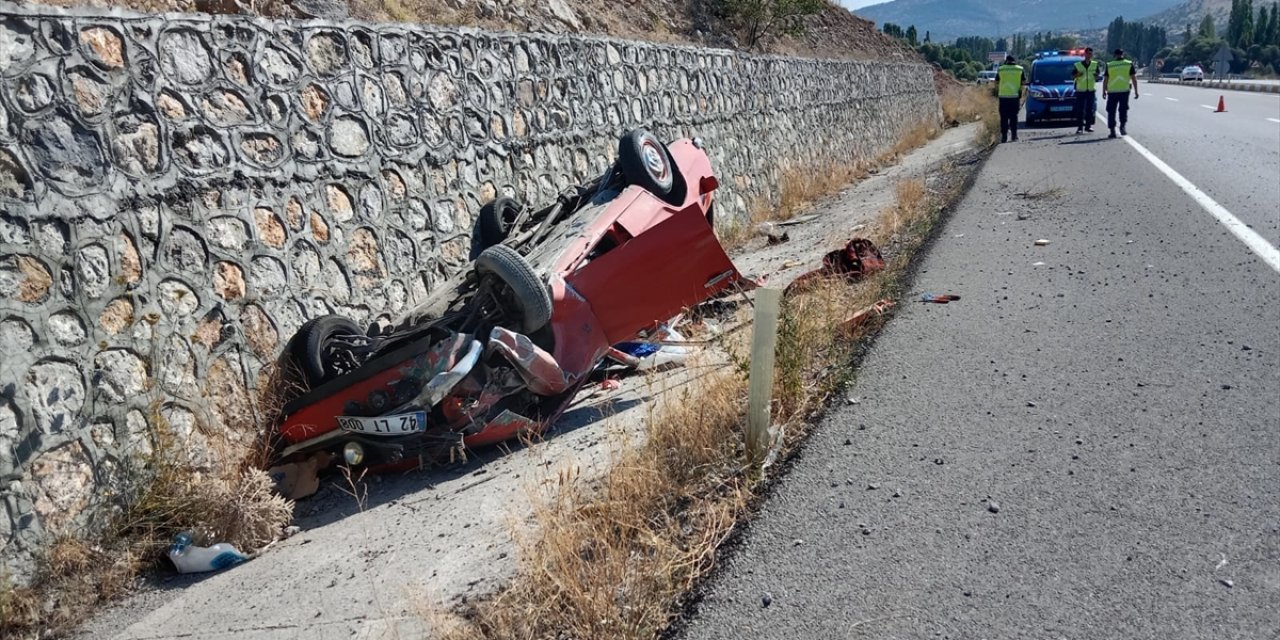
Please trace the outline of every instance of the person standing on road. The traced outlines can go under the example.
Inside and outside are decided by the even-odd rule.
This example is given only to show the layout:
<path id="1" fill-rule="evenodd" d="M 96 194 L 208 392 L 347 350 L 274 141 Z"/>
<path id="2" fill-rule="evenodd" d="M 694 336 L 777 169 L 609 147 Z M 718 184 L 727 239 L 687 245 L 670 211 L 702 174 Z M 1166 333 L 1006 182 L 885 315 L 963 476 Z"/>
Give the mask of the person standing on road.
<path id="1" fill-rule="evenodd" d="M 1084 132 L 1093 132 L 1092 124 L 1096 114 L 1096 83 L 1098 75 L 1099 65 L 1098 61 L 1093 59 L 1093 49 L 1089 46 L 1085 51 L 1083 61 L 1076 61 L 1072 74 L 1075 81 L 1075 87 L 1077 126 L 1077 134 Z"/>
<path id="2" fill-rule="evenodd" d="M 1018 115 L 1020 108 L 1023 87 L 1026 83 L 1024 70 L 1022 66 L 1016 64 L 1013 55 L 1007 55 L 1004 64 L 1000 66 L 997 72 L 1000 122 L 1002 143 L 1008 142 L 1010 133 L 1014 142 L 1018 141 L 1017 128 Z"/>
<path id="3" fill-rule="evenodd" d="M 1107 63 L 1104 81 L 1103 96 L 1106 102 L 1109 132 L 1109 138 L 1116 138 L 1117 108 L 1119 112 L 1120 135 L 1127 135 L 1126 126 L 1128 118 L 1128 106 L 1130 89 L 1132 88 L 1134 100 L 1139 98 L 1136 70 L 1132 62 L 1124 57 L 1123 49 L 1115 49 L 1113 60 Z"/>

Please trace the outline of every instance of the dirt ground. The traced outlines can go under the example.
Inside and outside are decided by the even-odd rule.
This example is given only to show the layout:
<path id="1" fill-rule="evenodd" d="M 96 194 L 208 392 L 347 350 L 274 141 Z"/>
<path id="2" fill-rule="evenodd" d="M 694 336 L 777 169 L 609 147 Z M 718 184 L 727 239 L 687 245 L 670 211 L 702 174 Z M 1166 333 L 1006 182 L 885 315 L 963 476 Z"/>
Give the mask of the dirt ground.
<path id="1" fill-rule="evenodd" d="M 297 504 L 297 533 L 247 562 L 217 574 L 162 576 L 147 583 L 134 596 L 94 617 L 76 636 L 83 639 L 206 638 L 377 638 L 422 637 L 428 633 L 430 614 L 494 590 L 510 577 L 517 566 L 512 535 L 528 521 L 532 494 L 554 490 L 565 474 L 593 477 L 610 462 L 611 454 L 639 435 L 656 399 L 719 366 L 716 353 L 704 353 L 694 364 L 673 371 L 626 377 L 617 391 L 590 387 L 544 440 L 533 445 L 494 449 L 458 467 L 348 483 L 340 476 L 327 478 L 318 494 Z M 839 247 L 894 202 L 895 186 L 900 180 L 927 177 L 944 159 L 973 149 L 976 124 L 950 130 L 902 160 L 803 212 L 777 231 L 789 235 L 789 241 L 769 247 L 761 236 L 732 256 L 741 271 L 752 277 L 767 276 L 767 285 L 781 287 L 798 275 L 820 265 L 823 253 Z"/>

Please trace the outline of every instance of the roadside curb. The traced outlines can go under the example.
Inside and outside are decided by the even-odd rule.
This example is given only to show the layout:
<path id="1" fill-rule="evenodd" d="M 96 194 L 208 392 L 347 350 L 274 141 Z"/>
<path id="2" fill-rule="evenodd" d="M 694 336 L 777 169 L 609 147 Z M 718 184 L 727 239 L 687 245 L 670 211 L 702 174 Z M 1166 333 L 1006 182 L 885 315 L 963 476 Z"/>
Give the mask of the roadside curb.
<path id="1" fill-rule="evenodd" d="M 1178 82 L 1161 79 L 1150 80 L 1151 84 L 1168 84 L 1182 86 L 1194 86 L 1202 88 L 1207 88 L 1247 92 L 1280 93 L 1280 84 L 1273 85 L 1265 84 L 1241 83 L 1197 83 Z"/>

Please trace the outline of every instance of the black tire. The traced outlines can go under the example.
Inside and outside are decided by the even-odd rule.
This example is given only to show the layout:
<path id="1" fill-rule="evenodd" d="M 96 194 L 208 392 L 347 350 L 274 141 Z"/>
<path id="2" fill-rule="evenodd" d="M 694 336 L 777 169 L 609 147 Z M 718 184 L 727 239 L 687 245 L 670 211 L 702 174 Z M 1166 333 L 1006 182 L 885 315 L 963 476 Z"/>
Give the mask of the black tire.
<path id="1" fill-rule="evenodd" d="M 501 243 L 509 236 L 512 225 L 523 206 L 520 202 L 512 198 L 501 197 L 488 203 L 481 208 L 477 219 L 478 237 L 483 249 Z"/>
<path id="2" fill-rule="evenodd" d="M 671 201 L 675 185 L 675 176 L 676 168 L 668 150 L 655 135 L 644 129 L 635 129 L 620 137 L 618 151 L 618 162 L 627 183 L 639 186 L 666 201 Z"/>
<path id="3" fill-rule="evenodd" d="M 325 348 L 334 337 L 342 335 L 363 336 L 364 332 L 351 320 L 339 315 L 327 315 L 307 320 L 287 343 L 286 351 L 297 367 L 308 386 L 313 389 L 343 373 L 335 368 L 334 364 L 327 355 Z"/>
<path id="4" fill-rule="evenodd" d="M 498 244 L 487 248 L 477 257 L 475 265 L 478 272 L 494 275 L 510 288 L 514 304 L 518 306 L 521 319 L 518 329 L 523 334 L 530 334 L 542 328 L 549 322 L 552 312 L 552 302 L 548 291 L 524 257 L 510 247 Z"/>

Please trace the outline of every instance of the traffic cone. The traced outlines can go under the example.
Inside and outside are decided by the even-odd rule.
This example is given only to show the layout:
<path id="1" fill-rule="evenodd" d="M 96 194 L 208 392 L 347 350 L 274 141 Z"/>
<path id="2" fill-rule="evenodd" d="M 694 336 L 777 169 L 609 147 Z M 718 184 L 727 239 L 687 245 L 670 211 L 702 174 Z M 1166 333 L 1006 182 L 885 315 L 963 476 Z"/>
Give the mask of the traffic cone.
<path id="1" fill-rule="evenodd" d="M 1226 112 L 1224 98 L 1221 94 L 1220 96 L 1217 108 L 1215 111 L 1217 113 Z"/>

